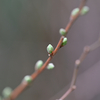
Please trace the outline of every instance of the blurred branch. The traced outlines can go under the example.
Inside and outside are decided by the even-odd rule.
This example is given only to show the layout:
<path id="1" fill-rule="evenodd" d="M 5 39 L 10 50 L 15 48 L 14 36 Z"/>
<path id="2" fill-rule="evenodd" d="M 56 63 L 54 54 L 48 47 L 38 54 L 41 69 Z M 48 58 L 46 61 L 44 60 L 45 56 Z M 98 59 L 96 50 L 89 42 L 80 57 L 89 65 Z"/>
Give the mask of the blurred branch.
<path id="1" fill-rule="evenodd" d="M 75 21 L 79 16 L 81 11 L 85 4 L 87 0 L 82 0 L 79 7 L 79 12 L 75 15 L 77 16 L 72 16 L 71 14 L 70 19 L 70 20 L 68 24 L 65 29 L 66 31 L 67 32 L 68 32 L 73 23 L 74 21 L 75 23 Z"/>
<path id="2" fill-rule="evenodd" d="M 100 37 L 96 42 L 89 46 L 85 46 L 83 52 L 78 60 L 75 61 L 75 66 L 73 74 L 73 79 L 72 77 L 71 85 L 69 89 L 67 91 L 59 100 L 64 100 L 72 91 L 76 89 L 75 82 L 76 84 L 77 75 L 79 68 L 80 65 L 84 59 L 85 59 L 89 52 L 90 52 L 98 48 L 99 46 L 100 48 Z"/>
<path id="3" fill-rule="evenodd" d="M 34 79 L 37 78 L 38 75 L 44 70 L 51 60 L 52 58 L 62 46 L 61 45 L 64 38 L 64 36 L 61 36 L 61 37 L 55 49 L 49 57 L 41 68 L 33 73 L 31 76 L 32 80 L 36 80 Z M 24 82 L 22 82 L 18 87 L 14 89 L 9 98 L 5 100 L 13 100 L 17 98 L 26 88 L 29 84 Z M 79 11 L 75 16 L 71 16 L 70 19 L 69 23 L 68 24 L 65 29 L 66 33 L 67 33 L 75 21 L 79 16 L 81 11 L 87 0 L 82 0 L 81 5 L 80 3 Z M 70 89 L 69 92 L 70 92 L 74 89 Z"/>

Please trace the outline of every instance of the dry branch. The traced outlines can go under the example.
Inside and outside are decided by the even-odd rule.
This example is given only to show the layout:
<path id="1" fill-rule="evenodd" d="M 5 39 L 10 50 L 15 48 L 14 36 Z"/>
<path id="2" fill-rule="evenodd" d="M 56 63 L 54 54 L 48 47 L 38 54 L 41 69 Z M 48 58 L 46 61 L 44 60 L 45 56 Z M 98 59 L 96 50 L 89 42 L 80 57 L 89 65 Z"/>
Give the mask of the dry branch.
<path id="1" fill-rule="evenodd" d="M 84 59 L 85 59 L 89 52 L 90 52 L 98 48 L 99 46 L 100 48 L 100 37 L 96 42 L 89 46 L 85 46 L 83 51 L 79 59 L 75 61 L 75 66 L 72 79 L 70 87 L 66 92 L 59 100 L 64 100 L 72 91 L 76 89 L 75 82 L 76 84 L 77 75 L 80 65 Z"/>

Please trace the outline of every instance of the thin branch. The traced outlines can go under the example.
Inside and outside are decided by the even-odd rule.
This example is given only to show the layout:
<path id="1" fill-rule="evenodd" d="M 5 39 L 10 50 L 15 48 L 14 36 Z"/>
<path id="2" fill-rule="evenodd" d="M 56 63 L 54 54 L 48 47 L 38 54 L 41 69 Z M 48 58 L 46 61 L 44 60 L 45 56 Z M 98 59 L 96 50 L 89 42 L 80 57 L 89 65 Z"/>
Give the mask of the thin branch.
<path id="1" fill-rule="evenodd" d="M 57 52 L 61 47 L 61 46 L 64 36 L 61 36 L 61 37 L 55 49 L 51 55 L 49 57 L 42 67 L 37 71 L 35 71 L 31 76 L 33 81 L 34 79 L 35 81 L 35 77 L 36 79 L 38 75 L 44 70 L 51 60 L 52 58 Z M 5 100 L 13 100 L 17 98 L 25 89 L 28 85 L 26 82 L 26 84 L 22 82 L 17 88 L 15 88 L 11 94 L 10 98 L 8 99 Z M 79 11 L 76 15 L 76 16 L 71 17 L 73 16 L 71 16 L 70 20 L 65 29 L 67 33 L 77 18 L 79 17 L 81 9 L 82 9 L 85 4 L 87 0 L 82 0 L 81 5 L 80 3 Z M 68 90 L 71 91 L 72 91 L 72 89 Z"/>
<path id="2" fill-rule="evenodd" d="M 79 12 L 74 16 L 71 15 L 70 18 L 70 20 L 68 24 L 65 29 L 66 31 L 67 33 L 71 27 L 73 23 L 74 21 L 75 23 L 75 21 L 79 16 L 81 11 L 85 4 L 87 0 L 82 0 L 79 7 Z"/>
<path id="3" fill-rule="evenodd" d="M 100 48 L 100 37 L 96 42 L 89 46 L 85 46 L 83 52 L 78 60 L 75 61 L 75 66 L 73 74 L 73 76 L 70 87 L 66 92 L 59 100 L 64 100 L 72 91 L 76 89 L 75 83 L 76 84 L 77 75 L 79 68 L 80 65 L 84 59 L 85 59 L 89 52 L 90 52 L 98 48 L 99 46 Z"/>

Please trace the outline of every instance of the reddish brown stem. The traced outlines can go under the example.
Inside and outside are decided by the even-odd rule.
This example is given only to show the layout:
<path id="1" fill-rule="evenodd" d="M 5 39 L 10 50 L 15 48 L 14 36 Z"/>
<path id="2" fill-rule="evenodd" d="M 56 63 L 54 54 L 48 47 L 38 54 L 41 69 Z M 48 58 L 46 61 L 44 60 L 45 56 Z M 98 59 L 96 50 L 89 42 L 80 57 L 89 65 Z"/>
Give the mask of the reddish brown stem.
<path id="1" fill-rule="evenodd" d="M 74 16 L 71 15 L 70 18 L 70 20 L 68 24 L 65 29 L 67 33 L 68 33 L 68 32 L 71 27 L 73 23 L 74 21 L 75 23 L 75 21 L 79 16 L 81 11 L 85 4 L 87 0 L 82 0 L 80 5 L 79 8 L 79 12 Z"/>
<path id="2" fill-rule="evenodd" d="M 31 75 L 32 79 L 33 80 L 44 70 L 51 60 L 52 58 L 57 52 L 60 48 L 64 37 L 62 35 L 54 51 L 53 52 L 44 64 L 39 70 L 35 72 Z M 9 99 L 5 99 L 8 100 L 13 100 L 17 98 L 25 89 L 28 85 L 29 84 L 23 84 L 23 81 L 18 87 L 14 89 Z M 72 18 L 69 22 L 65 29 L 66 31 L 67 32 L 68 32 L 73 23 L 78 17 L 80 14 L 80 12 L 84 5 L 86 1 L 87 0 L 82 0 L 80 7 L 80 11 L 79 12 L 76 16 L 72 17 Z"/>

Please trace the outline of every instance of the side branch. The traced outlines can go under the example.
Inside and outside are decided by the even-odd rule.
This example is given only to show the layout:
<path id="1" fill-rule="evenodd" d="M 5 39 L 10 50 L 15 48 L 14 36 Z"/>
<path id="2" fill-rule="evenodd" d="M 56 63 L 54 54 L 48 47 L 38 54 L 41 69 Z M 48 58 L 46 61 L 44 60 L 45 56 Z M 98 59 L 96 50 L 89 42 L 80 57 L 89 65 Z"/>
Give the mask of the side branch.
<path id="1" fill-rule="evenodd" d="M 89 46 L 85 46 L 83 52 L 78 60 L 75 61 L 75 66 L 72 79 L 70 87 L 66 92 L 59 100 L 64 100 L 72 91 L 76 89 L 75 83 L 76 84 L 77 75 L 79 68 L 80 65 L 84 59 L 85 59 L 89 52 L 90 52 L 98 48 L 99 46 L 100 48 L 100 37 L 96 42 Z"/>

